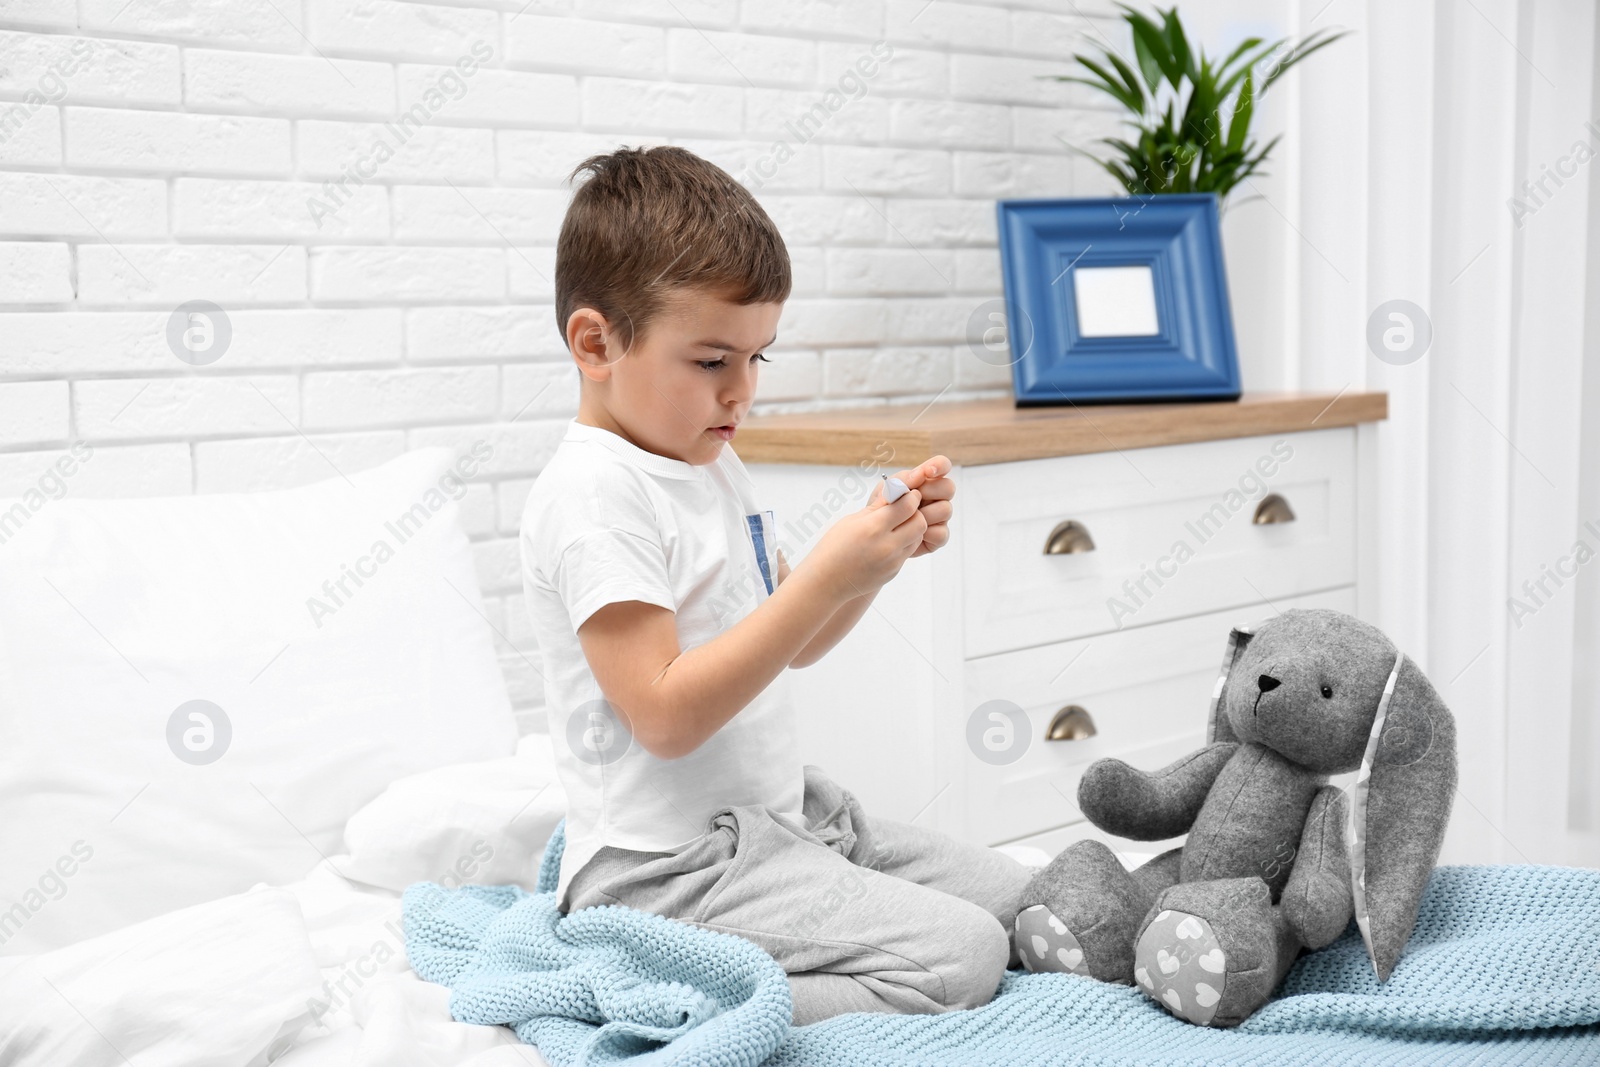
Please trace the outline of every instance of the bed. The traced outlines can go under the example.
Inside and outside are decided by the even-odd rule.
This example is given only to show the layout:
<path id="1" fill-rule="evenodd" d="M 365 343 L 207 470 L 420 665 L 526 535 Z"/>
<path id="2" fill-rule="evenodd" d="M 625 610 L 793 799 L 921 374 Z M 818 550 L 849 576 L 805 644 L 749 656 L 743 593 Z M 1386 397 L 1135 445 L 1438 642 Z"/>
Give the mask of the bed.
<path id="1" fill-rule="evenodd" d="M 486 885 L 535 903 L 549 898 L 551 854 L 565 806 L 545 734 L 520 736 L 498 657 L 538 670 L 506 636 L 518 627 L 478 593 L 483 566 L 463 528 L 495 520 L 471 513 L 466 483 L 493 448 L 480 441 L 466 449 L 419 449 L 362 472 L 343 472 L 295 489 L 174 498 L 79 500 L 41 476 L 39 492 L 0 502 L 0 809 L 7 878 L 0 895 L 0 1062 L 9 1065 L 285 1065 L 289 1067 L 491 1067 L 574 1063 L 574 1044 L 525 1044 L 508 1026 L 471 1023 L 448 983 L 422 979 L 401 918 L 408 886 L 467 895 Z M 767 1044 L 717 1062 L 803 1063 L 870 1048 L 873 1035 L 915 1035 L 899 1062 L 995 1062 L 995 1043 L 952 1044 L 975 1019 L 1048 1019 L 1091 1003 L 1104 1023 L 1057 1019 L 1007 1062 L 1145 1062 L 1120 1044 L 1138 1005 L 1134 992 L 1070 976 L 1010 974 L 995 1004 L 968 1014 L 896 1020 L 844 1017 L 789 1032 L 782 1003 L 765 1002 Z M 1575 1063 L 1600 1063 L 1600 958 L 1576 954 L 1563 1004 Z M 730 1004 L 703 1032 L 708 1045 L 750 1005 Z M 663 1043 L 651 1062 L 695 1062 Z M 1177 1024 L 1178 1042 L 1206 1040 L 1200 1029 Z M 787 989 L 767 956 L 766 987 Z"/>

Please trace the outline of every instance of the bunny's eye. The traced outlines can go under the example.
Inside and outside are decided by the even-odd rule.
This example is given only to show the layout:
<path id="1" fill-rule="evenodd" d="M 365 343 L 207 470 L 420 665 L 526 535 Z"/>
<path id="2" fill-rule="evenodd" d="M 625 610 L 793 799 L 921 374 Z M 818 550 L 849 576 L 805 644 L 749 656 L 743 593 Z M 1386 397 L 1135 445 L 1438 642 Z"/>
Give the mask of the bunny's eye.
<path id="1" fill-rule="evenodd" d="M 1324 699 L 1331 698 L 1333 694 L 1332 688 L 1324 684 L 1321 688 L 1321 694 Z"/>

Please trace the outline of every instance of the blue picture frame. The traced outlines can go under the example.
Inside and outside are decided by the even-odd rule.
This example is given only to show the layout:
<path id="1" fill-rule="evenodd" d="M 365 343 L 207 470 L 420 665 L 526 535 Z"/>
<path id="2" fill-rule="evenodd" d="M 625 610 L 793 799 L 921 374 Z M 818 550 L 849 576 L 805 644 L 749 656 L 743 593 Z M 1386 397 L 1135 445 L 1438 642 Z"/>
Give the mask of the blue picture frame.
<path id="1" fill-rule="evenodd" d="M 1188 399 L 1237 400 L 1241 386 L 1221 241 L 1217 197 L 1211 193 L 1092 198 L 997 200 L 997 219 L 1015 400 L 1018 406 Z M 1100 323 L 1088 337 L 1081 327 L 1077 300 L 1080 269 L 1110 267 L 1148 267 L 1148 287 L 1153 289 L 1155 324 L 1134 335 L 1106 335 Z"/>

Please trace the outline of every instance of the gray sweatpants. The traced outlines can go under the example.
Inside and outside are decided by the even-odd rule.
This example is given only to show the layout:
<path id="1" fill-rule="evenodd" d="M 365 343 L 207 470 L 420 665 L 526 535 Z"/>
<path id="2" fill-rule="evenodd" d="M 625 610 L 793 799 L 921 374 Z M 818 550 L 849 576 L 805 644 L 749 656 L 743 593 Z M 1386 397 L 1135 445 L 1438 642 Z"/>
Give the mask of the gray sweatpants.
<path id="1" fill-rule="evenodd" d="M 706 832 L 680 853 L 635 851 L 605 845 L 572 877 L 568 910 L 603 904 L 619 904 L 747 938 L 771 954 L 790 976 L 794 1025 L 803 1025 L 846 1012 L 936 1013 L 979 1006 L 990 1001 L 1006 969 L 1020 966 L 1011 935 L 1020 895 L 1033 870 L 990 847 L 965 844 L 941 833 L 902 822 L 866 816 L 856 798 L 813 765 L 804 766 L 803 827 L 761 805 L 731 806 L 713 815 Z"/>

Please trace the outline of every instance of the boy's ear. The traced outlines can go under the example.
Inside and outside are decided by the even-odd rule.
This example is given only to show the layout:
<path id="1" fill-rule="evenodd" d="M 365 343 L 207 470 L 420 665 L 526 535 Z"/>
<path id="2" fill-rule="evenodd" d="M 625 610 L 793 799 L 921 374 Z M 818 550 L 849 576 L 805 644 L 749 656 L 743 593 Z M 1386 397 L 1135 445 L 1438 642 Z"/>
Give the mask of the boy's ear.
<path id="1" fill-rule="evenodd" d="M 605 380 L 609 374 L 609 367 L 616 362 L 622 354 L 607 320 L 603 314 L 594 308 L 580 307 L 572 312 L 566 325 L 567 345 L 584 377 L 596 381 Z"/>

